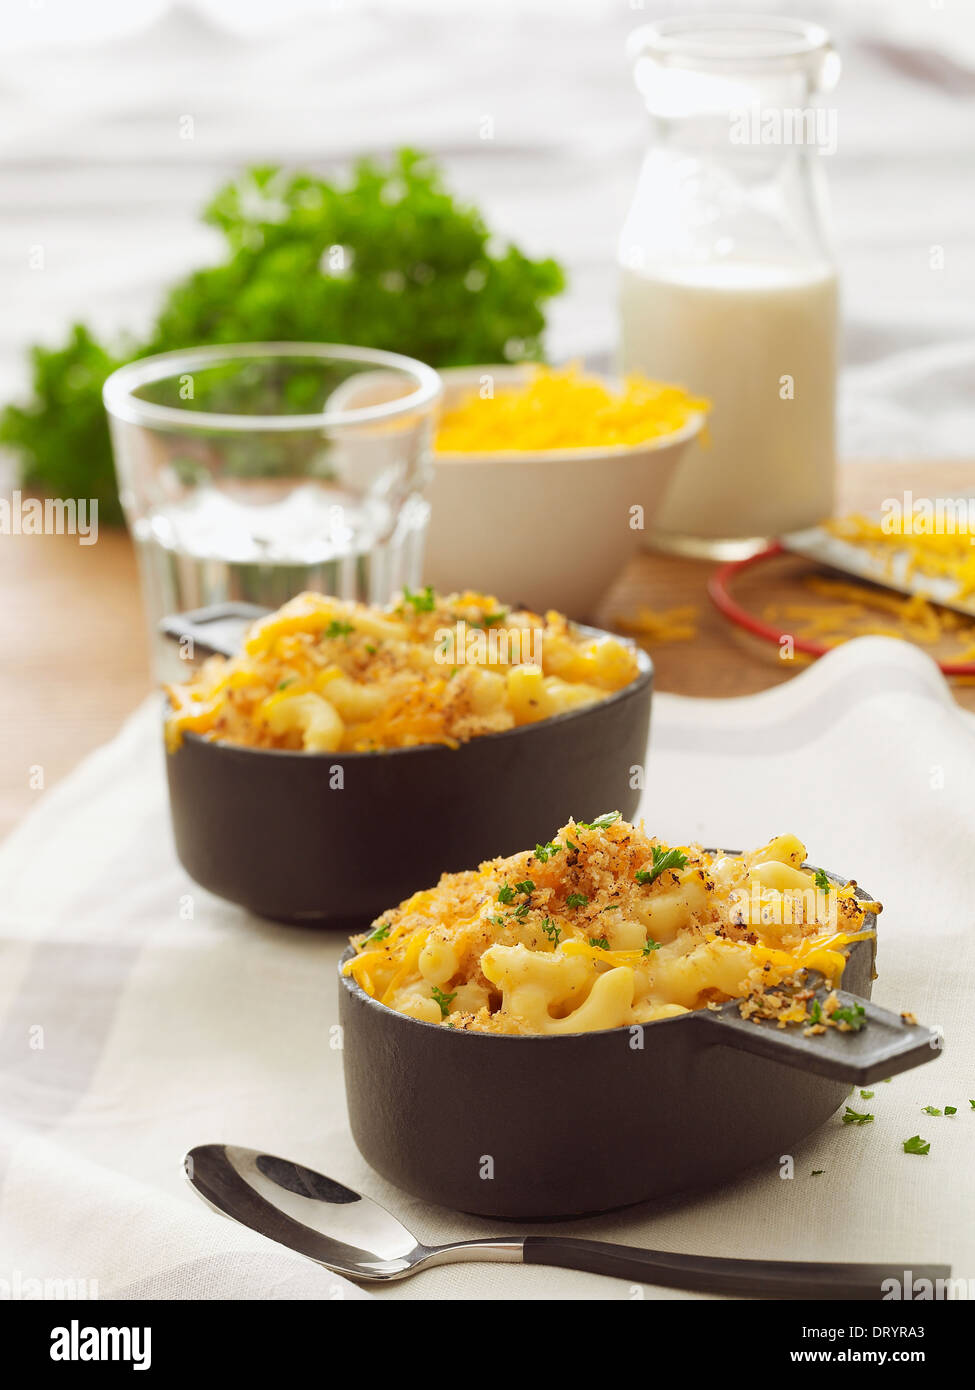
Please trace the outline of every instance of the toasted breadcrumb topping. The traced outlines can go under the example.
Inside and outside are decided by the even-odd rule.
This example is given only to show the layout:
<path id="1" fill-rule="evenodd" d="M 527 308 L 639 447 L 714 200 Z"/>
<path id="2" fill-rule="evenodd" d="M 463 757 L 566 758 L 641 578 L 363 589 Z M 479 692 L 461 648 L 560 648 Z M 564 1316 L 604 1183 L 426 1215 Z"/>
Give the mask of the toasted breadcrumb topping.
<path id="1" fill-rule="evenodd" d="M 855 883 L 838 883 L 805 866 L 805 847 L 793 835 L 778 836 L 762 848 L 743 855 L 709 851 L 696 844 L 670 846 L 612 812 L 588 823 L 570 820 L 551 841 L 464 872 L 443 875 L 437 886 L 414 894 L 353 939 L 357 953 L 344 967 L 370 995 L 392 1008 L 422 1020 L 461 1029 L 513 1034 L 564 1033 L 639 1024 L 740 998 L 746 1018 L 775 1018 L 782 1026 L 806 1020 L 815 988 L 803 982 L 810 971 L 834 984 L 842 974 L 850 942 L 874 935 L 867 917 L 881 906 L 858 899 Z"/>

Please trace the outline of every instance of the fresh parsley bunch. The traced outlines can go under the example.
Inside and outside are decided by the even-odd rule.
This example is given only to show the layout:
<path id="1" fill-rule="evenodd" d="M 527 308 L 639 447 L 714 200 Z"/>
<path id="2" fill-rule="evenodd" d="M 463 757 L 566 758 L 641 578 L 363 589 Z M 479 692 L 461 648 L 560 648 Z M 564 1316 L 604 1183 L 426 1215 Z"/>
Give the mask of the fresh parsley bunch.
<path id="1" fill-rule="evenodd" d="M 220 264 L 194 273 L 168 293 L 148 341 L 104 346 L 82 325 L 74 325 L 64 347 L 32 349 L 33 397 L 24 405 L 8 405 L 0 416 L 0 442 L 18 454 L 23 484 L 55 495 L 98 497 L 102 522 L 121 522 L 108 430 L 100 395 L 105 377 L 124 361 L 175 348 L 245 341 L 328 341 L 400 351 L 439 367 L 541 358 L 545 301 L 564 289 L 564 275 L 555 260 L 531 260 L 512 244 L 497 249 L 477 209 L 461 204 L 445 189 L 439 169 L 425 155 L 404 148 L 384 167 L 371 160 L 358 161 L 348 184 L 267 166 L 254 168 L 218 191 L 203 216 L 224 235 L 228 254 Z M 303 381 L 298 375 L 293 389 L 300 397 Z"/>

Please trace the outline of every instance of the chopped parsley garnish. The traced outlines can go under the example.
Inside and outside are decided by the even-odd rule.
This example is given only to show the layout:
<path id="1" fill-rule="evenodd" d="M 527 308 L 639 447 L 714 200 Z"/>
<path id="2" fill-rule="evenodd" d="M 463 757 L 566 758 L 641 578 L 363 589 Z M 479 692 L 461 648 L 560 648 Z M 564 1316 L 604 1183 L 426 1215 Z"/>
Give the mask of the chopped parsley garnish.
<path id="1" fill-rule="evenodd" d="M 566 845 L 571 852 L 578 853 L 579 851 L 579 846 L 567 838 L 566 839 Z"/>
<path id="2" fill-rule="evenodd" d="M 860 1097 L 863 1099 L 869 1099 L 874 1098 L 875 1092 L 871 1090 L 860 1090 Z"/>
<path id="3" fill-rule="evenodd" d="M 923 1112 L 932 1116 L 941 1116 L 942 1112 L 941 1109 L 929 1105 L 922 1108 Z"/>
<path id="4" fill-rule="evenodd" d="M 558 946 L 561 935 L 561 927 L 554 923 L 546 916 L 542 925 L 542 931 L 555 946 Z"/>
<path id="5" fill-rule="evenodd" d="M 672 869 L 680 869 L 685 867 L 687 863 L 687 857 L 681 850 L 675 849 L 666 850 L 660 846 L 654 845 L 652 849 L 652 866 L 650 870 L 643 869 L 636 871 L 635 880 L 642 885 L 652 884 L 662 873 Z"/>
<path id="6" fill-rule="evenodd" d="M 822 1175 L 825 1170 L 812 1170 L 811 1176 L 815 1176 Z"/>
<path id="7" fill-rule="evenodd" d="M 448 674 L 448 680 L 452 680 L 457 673 L 460 668 L 456 666 L 452 666 Z"/>
<path id="8" fill-rule="evenodd" d="M 365 643 L 365 651 L 371 655 L 376 654 L 378 649 L 374 644 L 370 643 Z"/>
<path id="9" fill-rule="evenodd" d="M 325 630 L 324 635 L 327 638 L 336 638 L 349 635 L 355 631 L 355 626 L 351 623 L 343 622 L 337 619 L 333 619 Z"/>
<path id="10" fill-rule="evenodd" d="M 442 1017 L 446 1018 L 449 1011 L 449 1005 L 456 997 L 456 991 L 449 994 L 444 993 L 437 985 L 432 987 L 432 996 L 435 1002 L 439 1005 Z"/>
<path id="11" fill-rule="evenodd" d="M 380 941 L 384 940 L 389 936 L 391 929 L 390 923 L 386 922 L 382 922 L 376 928 L 371 935 L 366 938 L 366 942 Z"/>
<path id="12" fill-rule="evenodd" d="M 815 872 L 815 886 L 826 894 L 830 892 L 830 882 L 826 873 L 822 868 L 818 868 Z"/>
<path id="13" fill-rule="evenodd" d="M 551 842 L 544 844 L 537 844 L 534 852 L 534 856 L 541 863 L 546 863 L 548 859 L 561 851 L 563 847 L 556 843 Z"/>
<path id="14" fill-rule="evenodd" d="M 908 1154 L 912 1154 L 924 1156 L 930 1153 L 930 1142 L 922 1140 L 919 1135 L 915 1135 L 907 1140 L 903 1141 L 903 1151 Z"/>
<path id="15" fill-rule="evenodd" d="M 822 1007 L 819 999 L 815 999 L 809 1014 L 809 1017 L 812 1024 L 816 1025 L 822 1023 Z"/>
<path id="16" fill-rule="evenodd" d="M 297 677 L 291 677 L 280 681 L 276 688 L 279 691 L 286 689 L 289 686 L 294 683 Z"/>
<path id="17" fill-rule="evenodd" d="M 503 884 L 497 894 L 497 901 L 506 905 L 514 901 L 516 894 L 521 893 L 527 896 L 533 891 L 535 886 L 532 880 L 527 879 L 517 883 L 513 886 L 507 883 Z M 526 901 L 517 906 L 513 913 L 508 915 L 520 919 L 524 919 L 532 908 L 530 902 Z M 494 920 L 500 923 L 504 919 L 496 918 Z"/>
<path id="18" fill-rule="evenodd" d="M 604 936 L 600 937 L 590 937 L 588 939 L 590 947 L 598 948 L 607 951 L 610 949 L 608 939 Z"/>
<path id="19" fill-rule="evenodd" d="M 973 1111 L 974 1109 L 975 1111 L 975 1099 L 969 1099 L 969 1104 Z"/>
<path id="20" fill-rule="evenodd" d="M 853 1031 L 860 1031 L 867 1023 L 864 1006 L 854 1003 L 853 1005 L 836 1008 L 831 1015 L 832 1021 L 839 1023 L 846 1023 L 849 1029 Z"/>
<path id="21" fill-rule="evenodd" d="M 507 617 L 507 610 L 501 610 L 484 615 L 483 620 L 484 626 L 488 628 L 501 622 Z"/>
<path id="22" fill-rule="evenodd" d="M 582 907 L 587 905 L 589 900 L 586 895 L 578 893 L 573 893 L 568 896 L 566 900 L 566 907 L 571 908 Z"/>
<path id="23" fill-rule="evenodd" d="M 412 606 L 416 614 L 434 611 L 436 602 L 433 586 L 427 585 L 421 593 L 413 593 L 408 587 L 404 587 L 403 594 L 404 602 Z"/>
<path id="24" fill-rule="evenodd" d="M 646 956 L 661 948 L 662 943 L 656 941 L 649 937 L 645 942 L 642 948 L 642 955 Z"/>
<path id="25" fill-rule="evenodd" d="M 620 813 L 616 811 L 601 814 L 592 822 L 577 822 L 580 828 L 596 830 L 606 829 L 620 819 Z"/>
<path id="26" fill-rule="evenodd" d="M 621 904 L 611 904 L 600 910 L 603 912 L 608 912 L 612 911 L 621 910 Z"/>
<path id="27" fill-rule="evenodd" d="M 957 1113 L 957 1107 L 945 1105 L 944 1110 L 944 1115 L 947 1116 L 953 1115 Z"/>
<path id="28" fill-rule="evenodd" d="M 865 1112 L 857 1112 L 848 1105 L 842 1118 L 842 1122 L 847 1125 L 856 1125 L 861 1126 L 873 1122 L 874 1118 L 873 1114 Z"/>

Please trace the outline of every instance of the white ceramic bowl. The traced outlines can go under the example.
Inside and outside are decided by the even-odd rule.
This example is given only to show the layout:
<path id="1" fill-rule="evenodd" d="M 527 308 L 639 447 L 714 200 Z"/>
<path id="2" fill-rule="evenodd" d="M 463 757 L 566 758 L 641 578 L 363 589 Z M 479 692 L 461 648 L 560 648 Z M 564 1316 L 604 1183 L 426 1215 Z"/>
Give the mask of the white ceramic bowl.
<path id="1" fill-rule="evenodd" d="M 482 453 L 434 453 L 434 477 L 428 493 L 432 512 L 425 554 L 424 580 L 441 592 L 470 588 L 493 594 L 504 601 L 543 612 L 552 607 L 579 619 L 592 616 L 602 596 L 631 556 L 640 550 L 662 496 L 690 440 L 700 431 L 704 417 L 696 413 L 680 431 L 633 446 Z M 531 369 L 523 366 L 484 366 L 443 370 L 443 408 L 448 409 L 489 375 L 499 387 L 520 383 Z M 636 507 L 642 508 L 642 528 L 633 525 Z"/>

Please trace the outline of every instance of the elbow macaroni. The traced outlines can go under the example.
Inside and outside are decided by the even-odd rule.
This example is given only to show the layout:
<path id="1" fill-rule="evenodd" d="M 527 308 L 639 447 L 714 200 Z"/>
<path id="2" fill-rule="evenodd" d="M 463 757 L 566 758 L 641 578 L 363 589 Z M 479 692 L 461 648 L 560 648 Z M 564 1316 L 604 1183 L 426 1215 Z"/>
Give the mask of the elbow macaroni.
<path id="1" fill-rule="evenodd" d="M 370 931 L 353 939 L 357 953 L 343 967 L 374 999 L 424 1022 L 489 1032 L 558 1035 L 642 1024 L 733 999 L 779 1001 L 772 1014 L 781 1025 L 804 1020 L 811 991 L 800 972 L 814 969 L 835 985 L 846 963 L 845 946 L 874 933 L 863 928 L 866 915 L 881 905 L 856 898 L 856 884 L 837 885 L 804 865 L 806 849 L 795 836 L 780 836 L 759 850 L 739 855 L 708 852 L 695 845 L 669 849 L 611 813 L 589 824 L 570 821 L 548 845 L 481 865 L 477 871 L 444 875 L 436 888 L 419 892 L 377 920 Z"/>
<path id="2" fill-rule="evenodd" d="M 455 747 L 473 737 L 539 721 L 602 700 L 630 683 L 640 671 L 632 645 L 609 636 L 587 637 L 577 633 L 566 618 L 553 611 L 544 615 L 502 609 L 492 597 L 469 592 L 440 598 L 429 589 L 418 595 L 408 593 L 388 611 L 305 592 L 251 627 L 240 655 L 231 660 L 212 657 L 189 682 L 166 687 L 172 709 L 167 722 L 167 744 L 174 751 L 186 732 L 246 746 L 315 752 L 370 751 L 437 743 Z"/>

